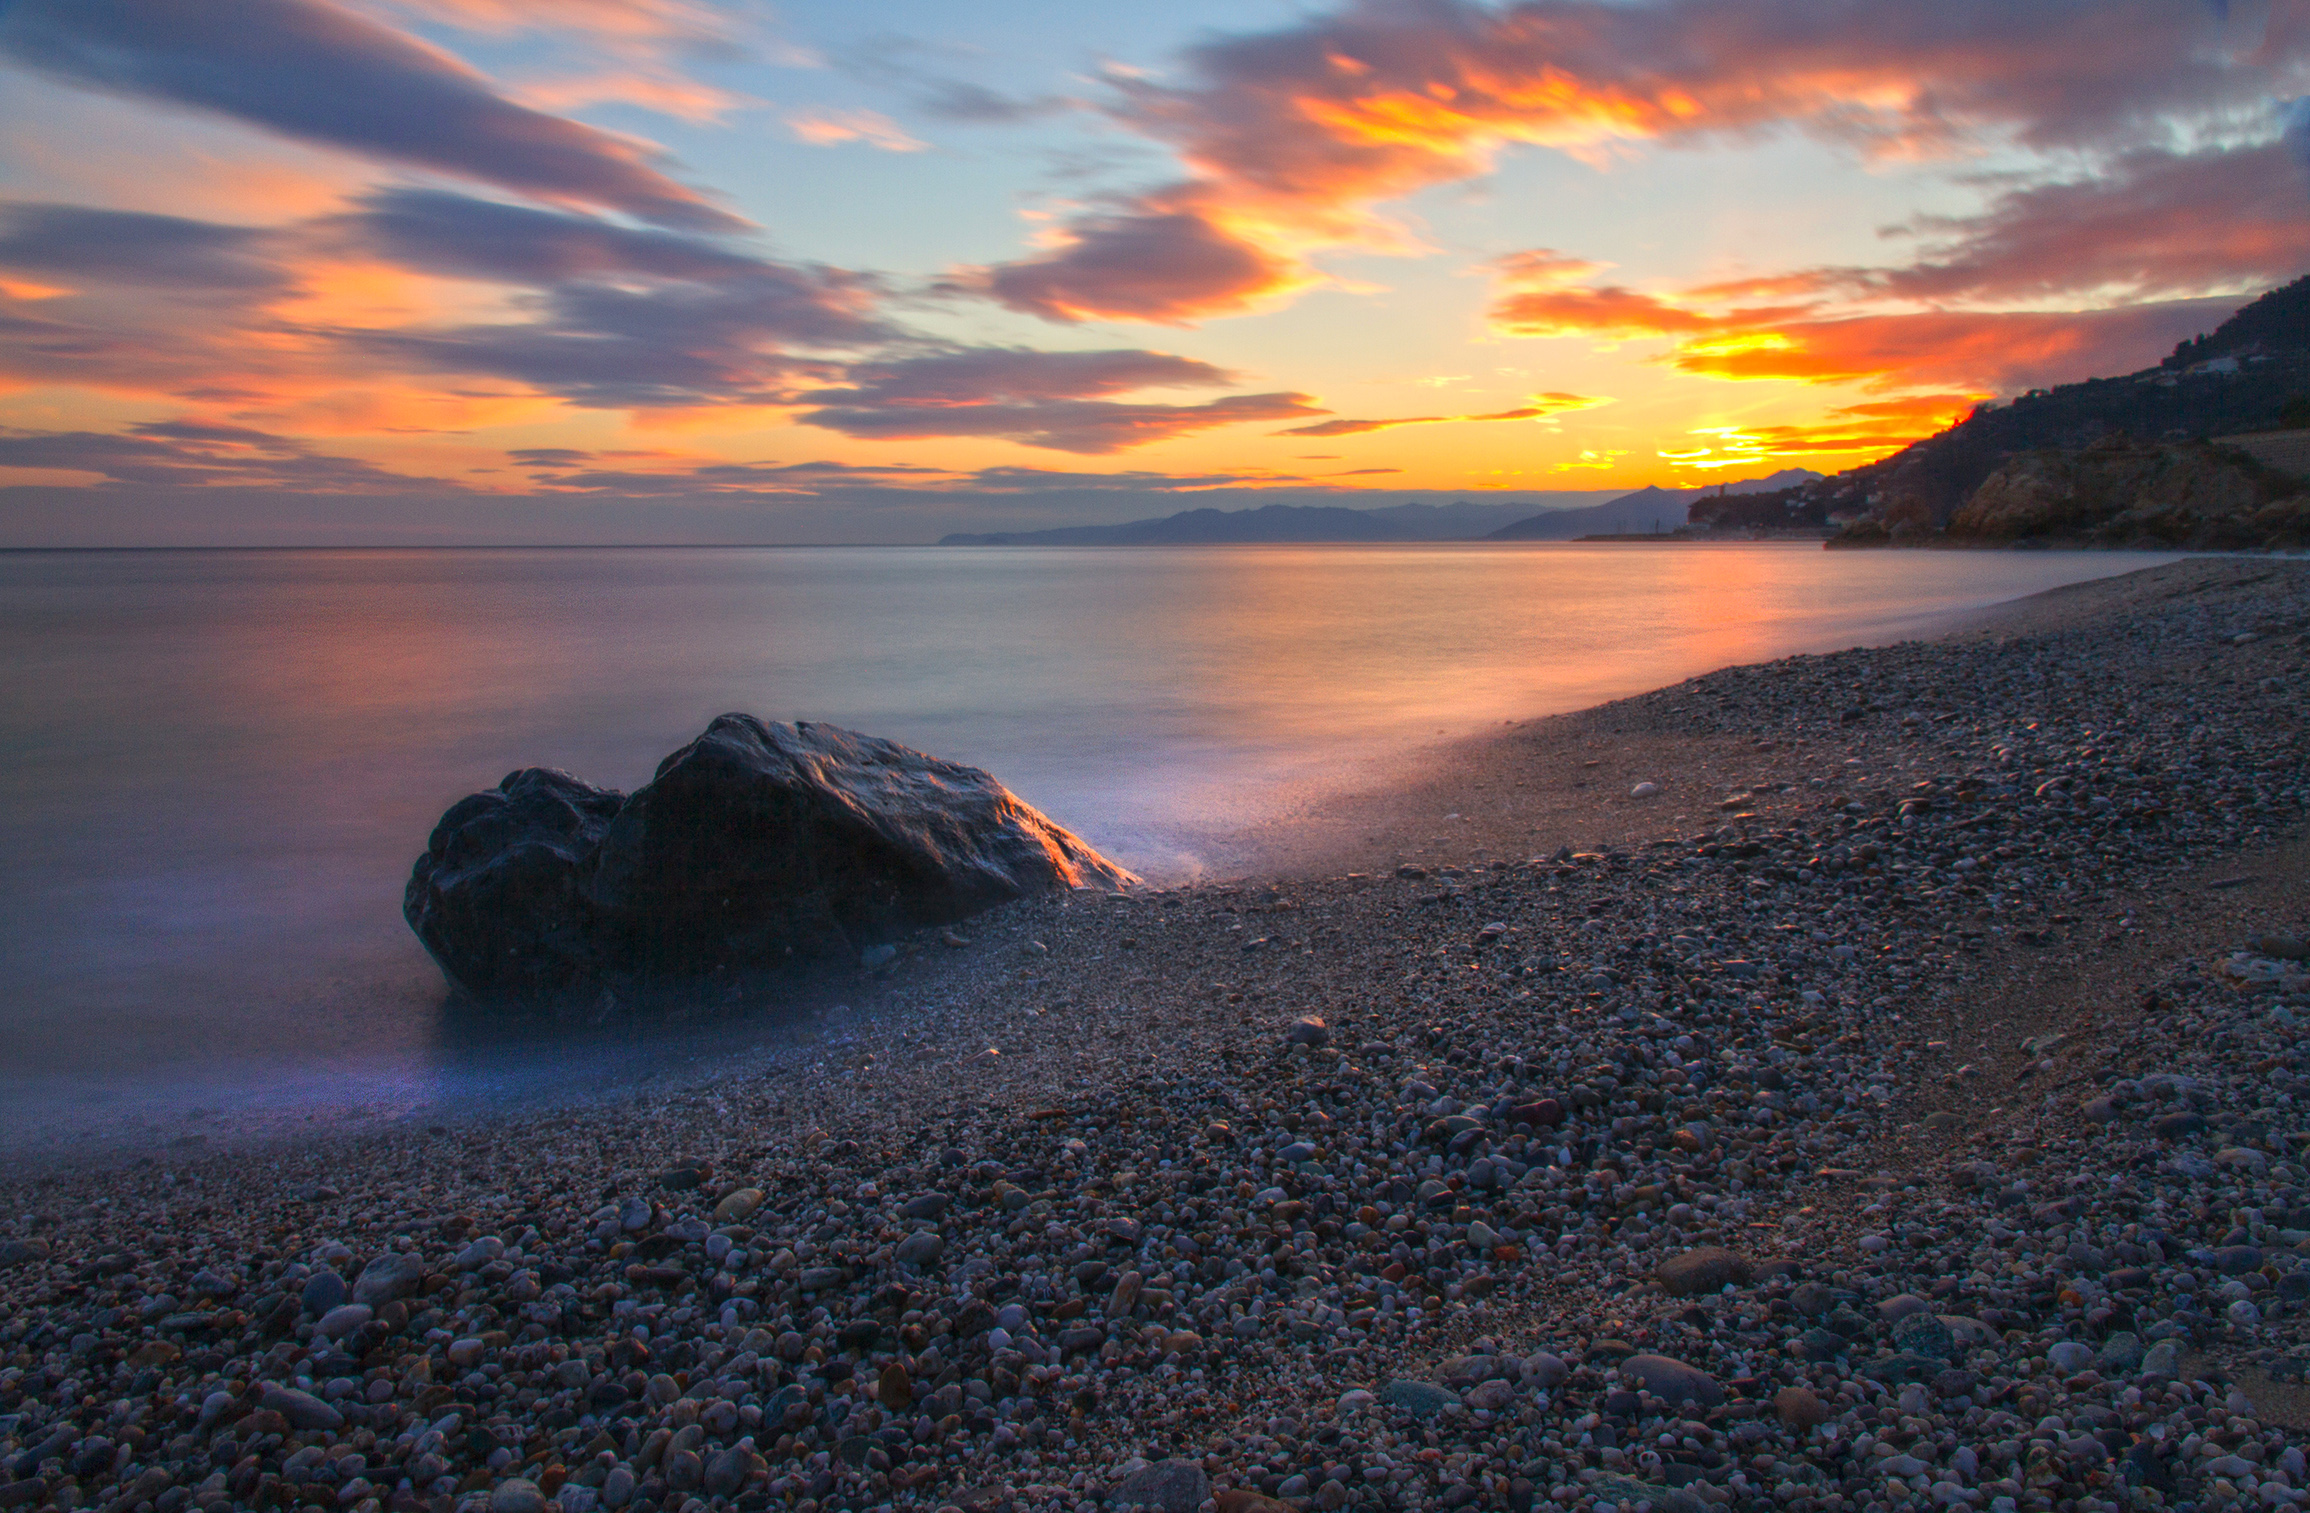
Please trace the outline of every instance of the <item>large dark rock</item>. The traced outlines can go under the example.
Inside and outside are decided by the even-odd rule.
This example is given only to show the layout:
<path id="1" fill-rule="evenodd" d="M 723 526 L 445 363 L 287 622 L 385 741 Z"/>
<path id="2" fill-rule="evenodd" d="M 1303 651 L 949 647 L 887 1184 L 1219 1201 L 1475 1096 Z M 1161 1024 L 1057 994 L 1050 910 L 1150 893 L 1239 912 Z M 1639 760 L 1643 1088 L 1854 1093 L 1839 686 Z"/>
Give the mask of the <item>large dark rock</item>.
<path id="1" fill-rule="evenodd" d="M 646 983 L 766 969 L 817 956 L 848 955 L 905 930 L 957 920 L 1009 899 L 1071 886 L 1130 882 L 1128 875 L 980 771 L 829 725 L 773 723 L 727 714 L 660 764 L 653 781 L 628 797 L 543 769 L 524 769 L 447 810 L 412 873 L 404 898 L 404 916 L 454 984 L 481 998 L 554 996 L 602 983 Z"/>
<path id="2" fill-rule="evenodd" d="M 454 803 L 436 826 L 404 892 L 404 916 L 452 982 L 478 997 L 531 996 L 575 989 L 600 977 L 605 967 L 595 910 L 583 893 L 596 850 L 625 798 L 620 793 L 593 788 L 564 773 L 533 767 L 508 774 L 497 787 Z"/>

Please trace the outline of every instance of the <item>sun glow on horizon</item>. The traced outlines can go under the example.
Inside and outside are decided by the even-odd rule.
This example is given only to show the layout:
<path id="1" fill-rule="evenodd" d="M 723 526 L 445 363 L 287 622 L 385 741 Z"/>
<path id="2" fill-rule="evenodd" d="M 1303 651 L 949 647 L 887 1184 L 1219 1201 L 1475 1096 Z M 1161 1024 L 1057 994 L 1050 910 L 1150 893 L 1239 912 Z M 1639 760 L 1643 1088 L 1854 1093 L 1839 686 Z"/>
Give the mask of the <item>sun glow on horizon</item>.
<path id="1" fill-rule="evenodd" d="M 1625 489 L 1798 465 L 1834 470 L 1888 455 L 1999 393 L 2143 366 L 2307 260 L 2310 196 L 2266 101 L 2310 92 L 2310 42 L 2254 11 L 2226 32 L 2186 6 L 2122 0 L 2085 36 L 2052 14 L 1996 7 L 1864 26 L 1800 0 L 1661 0 L 1604 9 L 1551 0 L 1461 11 L 1391 1 L 1256 19 L 1203 0 L 1169 16 L 1085 17 L 1060 29 L 995 6 L 910 38 L 819 0 L 767 14 L 699 0 L 672 32 L 654 0 L 589 0 L 583 21 L 551 34 L 493 3 L 353 10 L 350 0 L 280 0 L 300 21 L 272 53 L 138 22 L 152 0 L 95 10 L 31 0 L 0 18 L 0 122 L 0 487 L 41 520 L 98 507 L 132 540 L 219 488 L 310 498 L 407 496 L 420 516 L 470 492 L 649 517 L 755 499 L 768 518 L 850 519 L 893 540 L 935 535 L 961 512 L 1046 524 L 1167 512 L 1164 500 L 1239 488 L 1361 505 L 1468 490 Z M 1340 451 L 1320 467 L 1289 450 L 1313 437 Z M 344 100 L 305 100 L 310 77 L 340 80 Z M 1709 35 L 1706 56 L 1666 42 Z"/>

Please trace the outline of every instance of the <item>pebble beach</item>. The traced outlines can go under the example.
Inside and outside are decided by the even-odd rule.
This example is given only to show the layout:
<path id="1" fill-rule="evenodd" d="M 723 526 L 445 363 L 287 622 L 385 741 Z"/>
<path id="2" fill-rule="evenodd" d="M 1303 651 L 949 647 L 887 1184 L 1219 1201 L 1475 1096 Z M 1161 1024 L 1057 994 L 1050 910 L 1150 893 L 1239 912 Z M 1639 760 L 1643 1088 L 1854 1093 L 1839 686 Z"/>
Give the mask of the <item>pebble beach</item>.
<path id="1" fill-rule="evenodd" d="M 50 1163 L 0 1176 L 0 1508 L 704 1513 L 721 1509 L 1275 1513 L 1279 1509 L 2208 1509 L 2310 1505 L 2310 741 L 2310 563 L 2200 558 L 2018 601 L 1932 640 L 1731 668 L 1590 711 L 1503 727 L 1389 791 L 1343 798 L 1252 845 L 1269 862 L 1236 879 L 1037 898 L 919 937 L 837 985 L 782 1062 L 594 1104 L 471 1121 Z"/>

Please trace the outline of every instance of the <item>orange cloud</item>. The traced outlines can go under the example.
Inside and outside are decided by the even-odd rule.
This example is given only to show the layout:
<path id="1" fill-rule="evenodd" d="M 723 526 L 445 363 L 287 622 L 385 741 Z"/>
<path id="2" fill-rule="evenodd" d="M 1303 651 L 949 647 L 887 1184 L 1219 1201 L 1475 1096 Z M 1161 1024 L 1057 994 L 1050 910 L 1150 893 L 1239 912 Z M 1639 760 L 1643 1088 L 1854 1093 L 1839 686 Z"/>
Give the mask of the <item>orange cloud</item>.
<path id="1" fill-rule="evenodd" d="M 1615 285 L 1590 288 L 1550 288 L 1509 293 L 1496 302 L 1490 316 L 1492 328 L 1504 335 L 1539 337 L 1586 335 L 1610 338 L 1629 338 L 1717 331 L 1724 327 L 1721 318 L 1679 306 L 1657 297 Z"/>
<path id="2" fill-rule="evenodd" d="M 470 31 L 502 35 L 534 30 L 582 34 L 609 43 L 672 44 L 692 48 L 729 44 L 736 34 L 727 11 L 699 0 L 376 0 L 376 8 L 392 8 Z"/>
<path id="3" fill-rule="evenodd" d="M 1661 450 L 1660 455 L 1675 466 L 1710 471 L 1778 460 L 1830 459 L 1834 465 L 1880 456 L 1949 427 L 1989 396 L 1978 394 L 1932 394 L 1834 407 L 1822 421 L 1771 425 L 1702 427 L 1688 433 L 1696 439 L 1691 446 Z"/>
<path id="4" fill-rule="evenodd" d="M 2004 0 L 1951 0 L 1931 6 L 1857 7 L 1841 0 L 1667 0 L 1642 6 L 1535 0 L 1493 8 L 1452 0 L 1362 4 L 1262 33 L 1222 38 L 1190 50 L 1182 85 L 1115 70 L 1119 120 L 1175 149 L 1188 174 L 1180 183 L 1076 217 L 1060 246 L 963 282 L 1013 307 L 1057 319 L 1122 318 L 1178 323 L 1231 313 L 1320 280 L 1306 258 L 1330 246 L 1405 249 L 1410 241 L 1372 207 L 1487 171 L 1501 147 L 1522 142 L 1591 157 L 1629 140 L 1689 145 L 1794 129 L 1873 157 L 1951 154 L 1981 143 L 2109 152 L 2175 137 L 2179 121 L 2215 126 L 2300 89 L 2302 50 L 2275 10 L 2261 51 L 2241 50 L 2195 8 L 2168 0 L 2071 0 L 2017 7 Z"/>
<path id="5" fill-rule="evenodd" d="M 1544 419 L 1557 414 L 1605 405 L 1614 402 L 1607 398 L 1556 392 L 1531 396 L 1532 402 L 1525 406 L 1486 414 L 1450 416 L 1421 416 L 1384 419 L 1337 419 L 1273 433 L 1285 436 L 1328 437 L 1368 433 L 1402 426 L 1447 423 L 1511 421 Z"/>
<path id="6" fill-rule="evenodd" d="M 1988 394 L 2144 366 L 2184 338 L 2217 322 L 2238 300 L 2178 300 L 2083 310 L 2028 311 L 1928 309 L 1887 313 L 1835 306 L 1824 296 L 1845 274 L 1826 272 L 1721 282 L 1666 296 L 1616 285 L 1583 286 L 1565 282 L 1576 262 L 1546 250 L 1497 262 L 1505 288 L 1489 312 L 1493 331 L 1512 337 L 1592 337 L 1615 341 L 1667 337 L 1674 343 L 1659 360 L 1681 372 L 1715 378 L 1863 385 L 1874 389 L 1953 388 Z M 1823 295 L 1805 304 L 1727 308 L 1716 304 L 1725 298 L 1801 290 Z"/>
<path id="7" fill-rule="evenodd" d="M 1939 385 L 2006 393 L 2089 374 L 2123 372 L 2152 363 L 2178 341 L 2218 323 L 2240 300 L 2184 301 L 2076 312 L 1991 312 L 1935 311 L 1778 323 L 1768 328 L 1708 335 L 1675 347 L 1663 360 L 1681 372 L 1727 379 L 1776 379 L 1818 384 L 1857 383 L 1880 389 Z"/>
<path id="8" fill-rule="evenodd" d="M 1626 449 L 1583 449 L 1575 460 L 1556 464 L 1553 471 L 1593 470 L 1608 471 L 1618 467 L 1622 458 L 1630 455 Z"/>
<path id="9" fill-rule="evenodd" d="M 712 124 L 753 101 L 750 97 L 704 83 L 668 68 L 627 66 L 523 81 L 517 91 L 521 102 L 541 111 L 565 112 L 605 103 L 630 104 L 694 124 Z"/>

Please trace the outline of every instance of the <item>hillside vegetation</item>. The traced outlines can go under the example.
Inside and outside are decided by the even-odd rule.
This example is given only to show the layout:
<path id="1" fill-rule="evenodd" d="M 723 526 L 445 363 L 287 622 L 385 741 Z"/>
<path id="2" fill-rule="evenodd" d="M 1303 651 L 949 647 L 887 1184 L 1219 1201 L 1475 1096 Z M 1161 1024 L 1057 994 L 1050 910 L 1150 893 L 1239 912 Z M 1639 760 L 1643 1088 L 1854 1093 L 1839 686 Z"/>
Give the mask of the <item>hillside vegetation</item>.
<path id="1" fill-rule="evenodd" d="M 1715 530 L 1846 523 L 1835 545 L 1978 543 L 2052 539 L 2090 544 L 2300 545 L 2301 510 L 2268 511 L 2274 501 L 2301 493 L 2301 484 L 2234 450 L 2207 445 L 2213 437 L 2310 424 L 2310 277 L 2268 292 L 2207 334 L 2181 344 L 2158 367 L 2034 391 L 2005 404 L 1984 405 L 1959 424 L 1876 462 L 1791 489 L 1694 503 L 1690 523 Z M 2022 530 L 2012 510 L 1985 510 L 1959 519 L 1986 484 L 2003 472 L 1998 493 L 2010 499 L 2026 474 L 2039 528 Z M 2120 483 L 2157 479 L 2156 499 L 2123 493 Z M 2099 443 L 2113 454 L 2097 464 L 2076 458 Z M 2114 449 L 2123 449 L 2130 462 L 2111 467 Z M 2084 491 L 2062 494 L 2065 481 Z"/>

